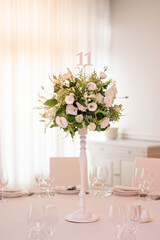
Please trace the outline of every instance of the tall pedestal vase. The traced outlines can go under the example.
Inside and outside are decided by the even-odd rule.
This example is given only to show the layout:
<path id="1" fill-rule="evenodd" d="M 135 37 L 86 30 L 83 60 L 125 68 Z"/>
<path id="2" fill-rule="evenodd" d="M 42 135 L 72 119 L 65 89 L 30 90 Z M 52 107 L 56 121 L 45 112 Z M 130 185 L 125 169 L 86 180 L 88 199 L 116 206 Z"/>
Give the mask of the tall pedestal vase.
<path id="1" fill-rule="evenodd" d="M 65 216 L 65 220 L 72 222 L 81 223 L 85 223 L 94 222 L 99 220 L 99 217 L 95 214 L 90 213 L 86 208 L 86 192 L 85 194 L 86 188 L 86 181 L 87 183 L 86 174 L 87 165 L 86 146 L 86 140 L 87 130 L 85 127 L 81 129 L 80 128 L 78 132 L 80 136 L 80 162 L 81 180 L 81 189 L 79 195 L 79 209 L 71 214 Z"/>

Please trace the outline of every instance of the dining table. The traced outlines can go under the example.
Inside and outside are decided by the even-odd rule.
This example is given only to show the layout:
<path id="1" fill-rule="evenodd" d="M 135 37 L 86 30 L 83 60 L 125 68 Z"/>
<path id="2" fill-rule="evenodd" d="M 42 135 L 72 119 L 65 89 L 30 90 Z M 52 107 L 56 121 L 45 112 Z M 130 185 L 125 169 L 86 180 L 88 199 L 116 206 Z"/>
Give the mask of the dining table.
<path id="1" fill-rule="evenodd" d="M 0 240 L 27 240 L 28 231 L 27 226 L 27 217 L 29 206 L 32 204 L 52 204 L 57 207 L 58 217 L 58 222 L 54 236 L 54 240 L 116 240 L 115 236 L 111 228 L 111 224 L 108 212 L 111 205 L 117 206 L 122 205 L 134 205 L 138 200 L 142 207 L 148 211 L 151 217 L 151 221 L 146 223 L 139 223 L 138 228 L 136 234 L 136 240 L 160 240 L 160 200 L 140 200 L 135 196 L 118 196 L 113 194 L 107 197 L 92 197 L 90 193 L 86 195 L 86 207 L 90 212 L 99 215 L 99 221 L 90 223 L 75 223 L 66 221 L 64 217 L 69 214 L 77 210 L 79 205 L 79 198 L 78 194 L 61 194 L 57 193 L 51 197 L 37 197 L 35 193 L 31 196 L 27 196 L 14 198 L 6 198 L 6 202 L 0 202 Z"/>

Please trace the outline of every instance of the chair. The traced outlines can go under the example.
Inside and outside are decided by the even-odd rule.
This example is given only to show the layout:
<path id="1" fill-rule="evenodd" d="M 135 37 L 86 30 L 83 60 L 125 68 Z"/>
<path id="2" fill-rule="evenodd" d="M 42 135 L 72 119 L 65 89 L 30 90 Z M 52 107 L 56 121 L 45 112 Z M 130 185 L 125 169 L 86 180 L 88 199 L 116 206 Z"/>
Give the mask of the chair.
<path id="1" fill-rule="evenodd" d="M 50 160 L 50 174 L 54 174 L 55 178 L 55 186 L 70 185 L 79 185 L 80 183 L 80 170 L 79 157 L 51 157 Z"/>
<path id="2" fill-rule="evenodd" d="M 136 184 L 134 176 L 135 169 L 138 167 L 139 168 L 144 168 L 152 170 L 153 174 L 153 178 L 155 186 L 155 190 L 160 190 L 160 158 L 145 158 L 139 157 L 135 159 L 134 166 L 132 181 L 132 185 L 135 186 L 136 186 Z"/>

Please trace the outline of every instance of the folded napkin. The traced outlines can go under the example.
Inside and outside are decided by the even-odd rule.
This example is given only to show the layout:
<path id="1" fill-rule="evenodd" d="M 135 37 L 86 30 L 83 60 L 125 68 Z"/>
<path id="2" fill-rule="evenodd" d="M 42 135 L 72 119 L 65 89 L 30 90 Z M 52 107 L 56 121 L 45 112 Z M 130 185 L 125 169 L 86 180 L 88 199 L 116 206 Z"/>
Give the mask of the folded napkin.
<path id="1" fill-rule="evenodd" d="M 116 185 L 112 188 L 113 192 L 137 192 L 138 190 L 138 188 L 136 187 L 128 186 Z"/>

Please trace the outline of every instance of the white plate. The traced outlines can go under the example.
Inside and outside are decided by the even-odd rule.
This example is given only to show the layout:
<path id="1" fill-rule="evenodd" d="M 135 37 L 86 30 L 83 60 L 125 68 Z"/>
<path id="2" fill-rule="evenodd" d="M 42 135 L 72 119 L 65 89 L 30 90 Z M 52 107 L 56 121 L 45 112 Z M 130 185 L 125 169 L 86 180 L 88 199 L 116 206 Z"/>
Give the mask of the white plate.
<path id="1" fill-rule="evenodd" d="M 63 194 L 67 194 L 68 195 L 73 194 L 77 194 L 81 191 L 79 189 L 69 190 L 65 188 L 67 187 L 61 186 L 56 186 L 55 189 L 56 193 Z"/>
<path id="2" fill-rule="evenodd" d="M 139 193 L 138 192 L 134 191 L 115 191 L 113 192 L 115 195 L 122 196 L 135 196 Z"/>
<path id="3" fill-rule="evenodd" d="M 16 191 L 7 191 L 3 193 L 3 197 L 6 198 L 13 198 L 27 196 L 34 194 L 30 192 Z M 1 198 L 1 194 L 0 192 L 0 196 Z"/>

